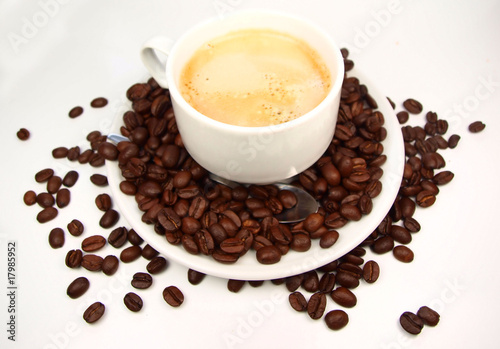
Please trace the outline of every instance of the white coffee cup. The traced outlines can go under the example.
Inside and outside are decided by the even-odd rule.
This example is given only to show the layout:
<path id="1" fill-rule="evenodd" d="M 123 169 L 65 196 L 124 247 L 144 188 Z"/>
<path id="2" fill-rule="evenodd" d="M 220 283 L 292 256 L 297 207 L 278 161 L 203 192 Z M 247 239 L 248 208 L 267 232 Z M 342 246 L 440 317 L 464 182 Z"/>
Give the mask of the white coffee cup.
<path id="1" fill-rule="evenodd" d="M 197 25 L 185 33 L 174 44 L 166 37 L 153 37 L 144 44 L 141 51 L 141 57 L 144 64 L 154 78 L 162 87 L 169 89 L 178 128 L 186 149 L 196 162 L 209 171 L 221 177 L 241 183 L 263 184 L 286 180 L 310 167 L 322 156 L 332 140 L 337 119 L 344 71 L 343 59 L 340 50 L 329 35 L 307 20 L 286 14 L 260 10 L 238 12 L 222 18 L 215 18 Z M 247 127 L 231 125 L 214 120 L 195 110 L 182 96 L 179 90 L 179 82 L 182 69 L 198 48 L 209 40 L 240 29 L 269 29 L 286 33 L 306 42 L 320 54 L 330 71 L 332 82 L 330 91 L 323 101 L 311 111 L 294 120 L 276 125 L 260 127 Z M 159 57 L 162 54 L 168 57 L 165 65 Z"/>

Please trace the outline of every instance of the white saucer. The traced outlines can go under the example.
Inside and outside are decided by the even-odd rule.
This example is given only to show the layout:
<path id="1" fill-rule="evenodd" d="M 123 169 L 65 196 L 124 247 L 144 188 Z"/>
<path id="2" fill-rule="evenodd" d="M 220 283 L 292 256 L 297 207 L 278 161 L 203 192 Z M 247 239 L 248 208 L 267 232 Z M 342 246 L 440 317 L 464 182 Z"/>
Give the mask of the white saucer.
<path id="1" fill-rule="evenodd" d="M 114 201 L 118 206 L 121 213 L 135 231 L 148 243 L 168 259 L 179 263 L 187 267 L 206 274 L 228 279 L 249 280 L 264 280 L 281 278 L 298 274 L 317 268 L 337 259 L 350 251 L 368 237 L 375 229 L 390 209 L 397 195 L 401 182 L 405 160 L 404 147 L 400 125 L 394 112 L 387 99 L 366 76 L 354 68 L 348 75 L 358 77 L 359 81 L 368 87 L 368 91 L 377 102 L 379 111 L 384 115 L 387 138 L 383 141 L 384 153 L 387 157 L 386 163 L 381 167 L 384 173 L 381 179 L 382 185 L 382 191 L 379 196 L 373 199 L 373 208 L 371 213 L 365 216 L 358 222 L 350 222 L 338 230 L 340 236 L 336 243 L 329 249 L 320 248 L 318 240 L 314 240 L 310 249 L 305 252 L 297 252 L 290 250 L 278 263 L 271 265 L 260 264 L 256 259 L 254 250 L 250 251 L 233 264 L 221 264 L 209 256 L 188 254 L 181 246 L 172 245 L 166 241 L 165 237 L 155 233 L 153 226 L 143 223 L 141 219 L 143 212 L 139 210 L 133 196 L 126 195 L 119 190 L 119 185 L 123 178 L 116 162 L 107 161 L 106 165 L 108 178 Z M 122 115 L 117 115 L 111 127 L 110 132 L 117 133 L 123 124 Z"/>

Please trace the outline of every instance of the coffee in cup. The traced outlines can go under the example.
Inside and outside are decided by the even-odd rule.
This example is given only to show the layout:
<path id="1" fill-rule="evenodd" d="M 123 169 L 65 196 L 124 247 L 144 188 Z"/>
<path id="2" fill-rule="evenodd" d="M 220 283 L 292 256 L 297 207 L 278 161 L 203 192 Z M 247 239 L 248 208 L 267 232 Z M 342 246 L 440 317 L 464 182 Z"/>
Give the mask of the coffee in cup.
<path id="1" fill-rule="evenodd" d="M 184 67 L 180 77 L 180 91 L 185 100 L 195 109 L 204 115 L 221 122 L 238 126 L 255 127 L 275 125 L 296 119 L 315 108 L 327 95 L 332 85 L 330 72 L 319 53 L 306 42 L 286 33 L 268 29 L 244 29 L 229 33 L 206 42 L 198 49 Z"/>

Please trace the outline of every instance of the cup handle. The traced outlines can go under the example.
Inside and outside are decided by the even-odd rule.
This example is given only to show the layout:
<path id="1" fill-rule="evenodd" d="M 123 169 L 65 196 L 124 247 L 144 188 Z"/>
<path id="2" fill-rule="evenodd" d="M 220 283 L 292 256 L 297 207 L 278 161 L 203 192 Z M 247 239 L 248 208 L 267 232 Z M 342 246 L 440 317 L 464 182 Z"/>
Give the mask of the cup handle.
<path id="1" fill-rule="evenodd" d="M 141 58 L 144 65 L 150 73 L 160 86 L 164 88 L 168 88 L 168 84 L 167 80 L 166 73 L 165 61 L 163 61 L 159 58 L 158 53 L 162 54 L 168 59 L 169 54 L 174 42 L 170 39 L 161 36 L 157 36 L 149 39 L 143 44 L 141 51 Z"/>

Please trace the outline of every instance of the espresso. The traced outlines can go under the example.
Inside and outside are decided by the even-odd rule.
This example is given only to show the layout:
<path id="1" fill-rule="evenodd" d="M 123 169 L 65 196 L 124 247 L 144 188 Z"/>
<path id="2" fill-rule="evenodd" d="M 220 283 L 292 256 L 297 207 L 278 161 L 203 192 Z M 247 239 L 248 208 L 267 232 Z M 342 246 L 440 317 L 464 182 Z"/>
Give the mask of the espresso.
<path id="1" fill-rule="evenodd" d="M 296 119 L 315 108 L 327 95 L 331 87 L 331 75 L 320 55 L 305 42 L 287 34 L 265 29 L 248 29 L 230 33 L 207 42 L 195 52 L 182 71 L 180 81 L 180 90 L 186 101 L 198 111 L 204 115 L 221 122 L 234 125 L 252 127 L 275 125 Z"/>

